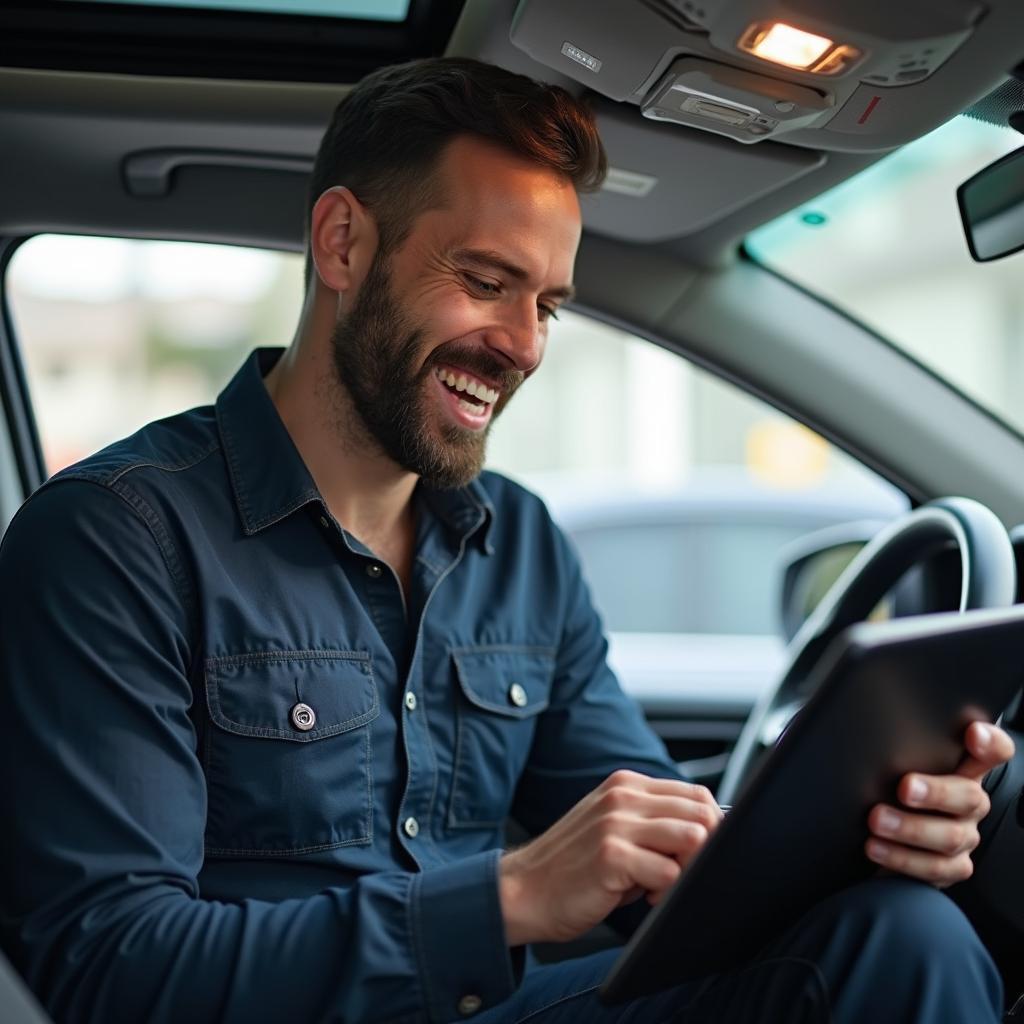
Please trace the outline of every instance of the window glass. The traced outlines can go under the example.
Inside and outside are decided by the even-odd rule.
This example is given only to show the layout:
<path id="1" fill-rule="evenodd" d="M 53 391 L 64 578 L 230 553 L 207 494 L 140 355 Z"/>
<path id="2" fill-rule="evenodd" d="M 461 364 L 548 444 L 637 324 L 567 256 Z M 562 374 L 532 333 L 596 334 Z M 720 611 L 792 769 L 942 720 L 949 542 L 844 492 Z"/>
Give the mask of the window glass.
<path id="1" fill-rule="evenodd" d="M 388 21 L 401 21 L 406 18 L 410 0 L 104 0 L 104 2 L 125 4 L 133 6 L 156 6 L 273 13 L 296 15 L 306 15 Z M 63 2 L 81 2 L 81 0 L 63 0 Z"/>
<path id="2" fill-rule="evenodd" d="M 805 427 L 664 349 L 567 309 L 553 326 L 543 367 L 516 396 L 491 433 L 488 464 L 537 489 L 577 545 L 598 606 L 613 633 L 681 633 L 769 635 L 777 633 L 780 549 L 790 541 L 819 527 L 856 519 L 887 519 L 907 506 L 904 496 Z M 286 344 L 292 337 L 302 294 L 301 257 L 226 246 L 40 235 L 21 246 L 12 262 L 6 283 L 50 473 L 163 416 L 212 401 L 253 347 Z"/>
<path id="3" fill-rule="evenodd" d="M 301 298 L 302 261 L 299 256 L 226 246 L 47 235 L 30 239 L 17 250 L 8 271 L 7 292 L 31 391 L 46 464 L 51 473 L 136 430 L 144 423 L 212 400 L 254 346 L 286 344 L 292 336 Z"/>
<path id="4" fill-rule="evenodd" d="M 780 551 L 792 540 L 823 527 L 855 520 L 888 520 L 907 507 L 906 497 L 815 433 L 761 401 L 647 341 L 574 312 L 564 311 L 553 326 L 543 368 L 525 385 L 493 428 L 489 464 L 518 478 L 545 497 L 552 512 L 575 541 L 606 627 L 615 633 L 779 634 L 781 576 Z"/>
<path id="5" fill-rule="evenodd" d="M 959 185 L 994 160 L 1021 146 L 1021 134 L 960 116 L 926 136 L 903 147 L 836 188 L 749 235 L 747 247 L 757 259 L 844 310 L 903 349 L 1017 430 L 1024 432 L 1024 343 L 1024 252 L 982 265 L 971 260 L 959 216 L 955 192 Z"/>

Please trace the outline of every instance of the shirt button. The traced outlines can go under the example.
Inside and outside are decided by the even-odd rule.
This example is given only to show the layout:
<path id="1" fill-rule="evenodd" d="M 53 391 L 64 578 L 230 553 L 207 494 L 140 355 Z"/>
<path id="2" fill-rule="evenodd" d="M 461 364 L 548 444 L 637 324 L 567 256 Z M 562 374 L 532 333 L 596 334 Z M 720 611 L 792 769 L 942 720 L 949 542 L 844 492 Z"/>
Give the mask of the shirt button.
<path id="1" fill-rule="evenodd" d="M 316 721 L 316 717 L 315 713 L 311 707 L 304 703 L 297 703 L 292 707 L 290 715 L 293 726 L 300 731 L 306 732 L 311 730 L 315 727 Z"/>
<path id="2" fill-rule="evenodd" d="M 417 704 L 416 694 L 410 691 L 405 694 L 404 702 L 406 708 L 410 711 L 415 711 Z"/>
<path id="3" fill-rule="evenodd" d="M 508 693 L 508 697 L 511 703 L 515 706 L 521 708 L 525 707 L 528 702 L 528 697 L 524 688 L 519 683 L 513 683 L 510 687 Z"/>
<path id="4" fill-rule="evenodd" d="M 419 829 L 419 825 L 417 821 L 414 817 L 408 817 L 403 824 L 403 829 L 409 838 L 414 838 L 418 835 Z"/>
<path id="5" fill-rule="evenodd" d="M 366 572 L 369 577 L 375 579 L 379 578 L 383 572 L 382 566 L 379 563 L 373 562 L 366 565 Z"/>
<path id="6" fill-rule="evenodd" d="M 474 994 L 469 994 L 462 997 L 457 1004 L 457 1009 L 462 1016 L 470 1016 L 476 1013 L 481 1009 L 483 1002 L 479 996 Z"/>

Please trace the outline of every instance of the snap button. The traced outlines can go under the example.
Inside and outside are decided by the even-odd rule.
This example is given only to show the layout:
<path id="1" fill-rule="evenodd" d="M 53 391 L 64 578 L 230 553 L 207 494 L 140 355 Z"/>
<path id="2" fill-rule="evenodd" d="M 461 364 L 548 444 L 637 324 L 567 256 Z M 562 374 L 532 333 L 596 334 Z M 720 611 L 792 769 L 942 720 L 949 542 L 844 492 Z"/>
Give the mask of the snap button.
<path id="1" fill-rule="evenodd" d="M 379 578 L 382 574 L 383 570 L 380 564 L 374 562 L 368 564 L 366 568 L 366 572 L 369 577 L 375 579 Z"/>
<path id="2" fill-rule="evenodd" d="M 414 838 L 418 835 L 419 827 L 417 820 L 413 817 L 408 817 L 403 824 L 403 829 L 409 838 Z"/>
<path id="3" fill-rule="evenodd" d="M 300 731 L 306 732 L 311 730 L 315 727 L 316 721 L 316 716 L 314 710 L 308 705 L 304 703 L 297 703 L 292 707 L 290 715 L 293 726 Z"/>
<path id="4" fill-rule="evenodd" d="M 469 994 L 462 997 L 457 1004 L 457 1009 L 462 1016 L 469 1016 L 478 1012 L 481 1008 L 483 1004 L 482 999 L 477 995 L 473 994 Z"/>
<path id="5" fill-rule="evenodd" d="M 406 707 L 409 711 L 415 711 L 417 704 L 416 694 L 410 691 L 405 694 L 404 702 Z"/>
<path id="6" fill-rule="evenodd" d="M 528 696 L 524 688 L 519 683 L 513 683 L 510 687 L 508 693 L 508 697 L 511 703 L 517 707 L 522 708 L 526 706 L 528 702 Z"/>

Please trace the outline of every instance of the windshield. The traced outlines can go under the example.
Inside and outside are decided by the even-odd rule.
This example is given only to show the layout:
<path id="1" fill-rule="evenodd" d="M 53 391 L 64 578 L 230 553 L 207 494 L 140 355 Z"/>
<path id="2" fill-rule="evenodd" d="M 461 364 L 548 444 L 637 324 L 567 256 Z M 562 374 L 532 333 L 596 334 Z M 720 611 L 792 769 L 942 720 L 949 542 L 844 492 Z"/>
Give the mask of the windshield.
<path id="1" fill-rule="evenodd" d="M 971 261 L 959 219 L 955 191 L 960 184 L 996 158 L 1024 144 L 1021 134 L 961 116 L 882 160 L 840 186 L 753 233 L 747 240 L 748 251 L 762 263 L 834 304 L 903 349 L 1021 433 L 1024 428 L 1024 252 L 986 265 Z"/>
<path id="2" fill-rule="evenodd" d="M 297 15 L 307 15 L 387 21 L 401 21 L 406 18 L 410 0 L 105 0 L 111 2 L 136 6 L 141 5 L 244 11 Z"/>

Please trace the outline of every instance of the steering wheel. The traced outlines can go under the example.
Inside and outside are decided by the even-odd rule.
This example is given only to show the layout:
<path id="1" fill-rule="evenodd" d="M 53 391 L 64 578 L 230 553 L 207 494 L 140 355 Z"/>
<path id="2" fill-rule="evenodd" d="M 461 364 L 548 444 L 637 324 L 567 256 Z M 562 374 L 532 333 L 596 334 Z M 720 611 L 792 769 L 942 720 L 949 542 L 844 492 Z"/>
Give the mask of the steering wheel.
<path id="1" fill-rule="evenodd" d="M 718 794 L 719 803 L 732 804 L 762 758 L 811 696 L 808 685 L 812 669 L 838 634 L 852 624 L 865 619 L 907 570 L 944 547 L 953 545 L 959 550 L 962 566 L 959 611 L 1010 606 L 1015 600 L 1016 572 L 1014 553 L 1008 534 L 995 514 L 978 502 L 967 498 L 949 497 L 929 502 L 887 526 L 858 554 L 821 601 L 790 643 L 788 665 L 779 682 L 762 694 L 746 722 L 727 765 Z"/>

